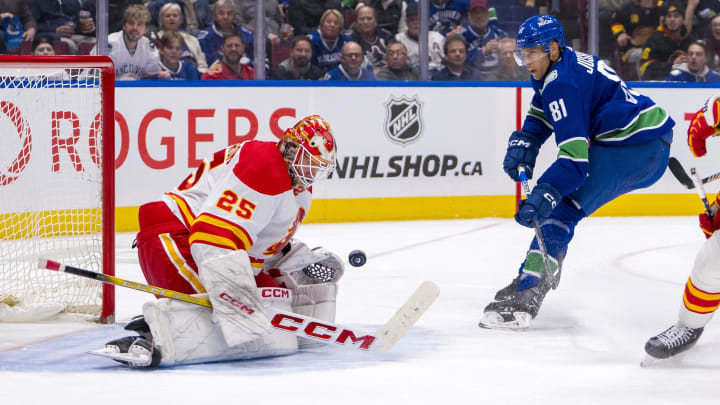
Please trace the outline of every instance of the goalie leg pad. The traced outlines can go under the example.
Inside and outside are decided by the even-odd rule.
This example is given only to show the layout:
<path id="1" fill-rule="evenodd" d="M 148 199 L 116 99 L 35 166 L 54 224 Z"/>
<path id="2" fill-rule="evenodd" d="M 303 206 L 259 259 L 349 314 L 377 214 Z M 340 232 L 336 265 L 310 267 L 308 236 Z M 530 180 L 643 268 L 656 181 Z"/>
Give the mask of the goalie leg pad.
<path id="1" fill-rule="evenodd" d="M 332 323 L 335 322 L 336 309 L 337 283 L 324 283 L 318 284 L 298 286 L 294 291 L 292 303 L 292 311 L 296 313 L 308 316 Z M 319 343 L 303 338 L 298 338 L 298 343 L 300 348 L 318 345 Z"/>
<path id="2" fill-rule="evenodd" d="M 684 289 L 683 302 L 680 308 L 679 318 L 682 323 L 694 329 L 706 326 L 717 309 L 720 298 L 720 273 L 717 268 L 717 264 L 720 260 L 720 232 L 714 232 L 712 236 L 706 241 L 698 252 L 689 278 Z"/>
<path id="3" fill-rule="evenodd" d="M 143 307 L 145 319 L 149 325 L 155 345 L 162 354 L 161 365 L 172 365 L 219 361 L 240 360 L 292 354 L 298 350 L 297 339 L 294 335 L 273 329 L 266 335 L 245 343 L 231 347 L 227 344 L 221 327 L 212 321 L 212 309 L 171 299 L 161 299 L 154 302 L 148 302 Z M 292 291 L 280 288 L 267 288 L 259 290 L 264 305 L 287 311 L 291 310 Z"/>
<path id="4" fill-rule="evenodd" d="M 208 293 L 208 297 L 212 304 L 212 320 L 220 325 L 228 346 L 236 346 L 256 339 L 268 333 L 271 328 L 255 283 L 254 272 L 251 266 L 247 252 L 239 249 L 231 253 L 205 260 L 199 266 L 199 276 Z"/>

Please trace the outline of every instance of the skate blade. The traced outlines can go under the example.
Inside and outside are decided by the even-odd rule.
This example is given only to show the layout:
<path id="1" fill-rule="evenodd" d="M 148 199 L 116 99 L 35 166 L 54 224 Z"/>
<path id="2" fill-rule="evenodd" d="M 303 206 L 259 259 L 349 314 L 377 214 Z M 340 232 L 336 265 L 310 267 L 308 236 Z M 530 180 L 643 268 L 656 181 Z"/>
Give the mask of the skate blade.
<path id="1" fill-rule="evenodd" d="M 110 358 L 117 361 L 128 364 L 134 367 L 144 367 L 150 364 L 152 360 L 151 355 L 142 353 L 121 353 L 105 348 L 101 349 L 91 350 L 86 353 L 90 354 Z"/>
<path id="2" fill-rule="evenodd" d="M 509 321 L 505 321 L 503 317 L 497 312 L 486 312 L 478 325 L 480 328 L 491 329 L 512 330 L 519 331 L 527 329 L 532 319 L 530 314 L 523 312 L 513 312 L 514 320 Z"/>
<path id="3" fill-rule="evenodd" d="M 666 359 L 660 359 L 648 354 L 645 354 L 644 358 L 642 359 L 640 363 L 640 367 L 645 368 L 653 367 L 653 366 L 657 365 L 665 360 Z"/>

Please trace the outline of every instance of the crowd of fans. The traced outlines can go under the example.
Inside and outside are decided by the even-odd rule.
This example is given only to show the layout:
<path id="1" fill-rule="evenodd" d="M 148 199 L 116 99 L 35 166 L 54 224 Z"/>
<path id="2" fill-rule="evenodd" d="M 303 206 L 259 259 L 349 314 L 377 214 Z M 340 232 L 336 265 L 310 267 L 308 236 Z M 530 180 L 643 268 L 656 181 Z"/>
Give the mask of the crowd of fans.
<path id="1" fill-rule="evenodd" d="M 579 33 L 577 42 L 568 40 L 583 51 L 587 48 L 587 0 L 429 0 L 428 61 L 419 61 L 420 18 L 418 0 L 264 0 L 265 76 L 273 80 L 418 80 L 420 63 L 426 63 L 432 80 L 451 81 L 523 81 L 529 78 L 528 71 L 514 62 L 515 29 L 523 21 L 511 21 L 509 5 L 571 19 Z M 113 0 L 108 2 L 109 37 L 107 54 L 115 61 L 117 80 L 253 80 L 255 72 L 254 47 L 256 0 Z M 599 54 L 624 80 L 720 81 L 720 75 L 715 70 L 720 68 L 720 0 L 599 0 L 600 43 Z M 0 17 L 4 22 L 0 33 L 0 54 L 94 54 L 96 0 L 0 0 Z M 574 14 L 562 15 L 569 9 L 576 10 Z"/>

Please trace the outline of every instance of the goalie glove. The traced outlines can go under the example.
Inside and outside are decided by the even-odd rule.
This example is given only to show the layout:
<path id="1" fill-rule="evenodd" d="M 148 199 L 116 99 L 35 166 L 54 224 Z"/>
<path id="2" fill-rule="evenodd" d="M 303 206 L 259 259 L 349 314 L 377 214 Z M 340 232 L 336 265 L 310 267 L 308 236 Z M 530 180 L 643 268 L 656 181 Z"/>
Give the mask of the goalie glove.
<path id="1" fill-rule="evenodd" d="M 720 229 L 720 216 L 718 213 L 720 207 L 716 195 L 716 200 L 711 204 L 710 209 L 712 214 L 712 218 L 709 217 L 707 213 L 700 214 L 699 217 L 700 226 L 706 238 L 710 238 L 714 232 Z"/>
<path id="2" fill-rule="evenodd" d="M 711 97 L 702 108 L 694 116 L 689 127 L 687 135 L 688 145 L 693 156 L 700 157 L 706 155 L 706 139 L 711 136 L 717 135 L 720 124 L 720 97 Z"/>

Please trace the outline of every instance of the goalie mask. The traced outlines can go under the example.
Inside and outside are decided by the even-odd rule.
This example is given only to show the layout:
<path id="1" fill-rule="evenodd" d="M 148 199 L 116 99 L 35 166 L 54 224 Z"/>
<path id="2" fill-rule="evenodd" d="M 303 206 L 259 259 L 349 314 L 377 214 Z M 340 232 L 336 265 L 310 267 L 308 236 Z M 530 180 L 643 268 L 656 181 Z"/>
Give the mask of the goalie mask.
<path id="1" fill-rule="evenodd" d="M 336 145 L 328 123 L 318 115 L 312 115 L 304 118 L 293 127 L 286 130 L 279 144 L 279 148 L 288 166 L 293 182 L 293 186 L 299 186 L 308 187 L 317 181 L 327 178 L 334 169 L 336 160 Z"/>

